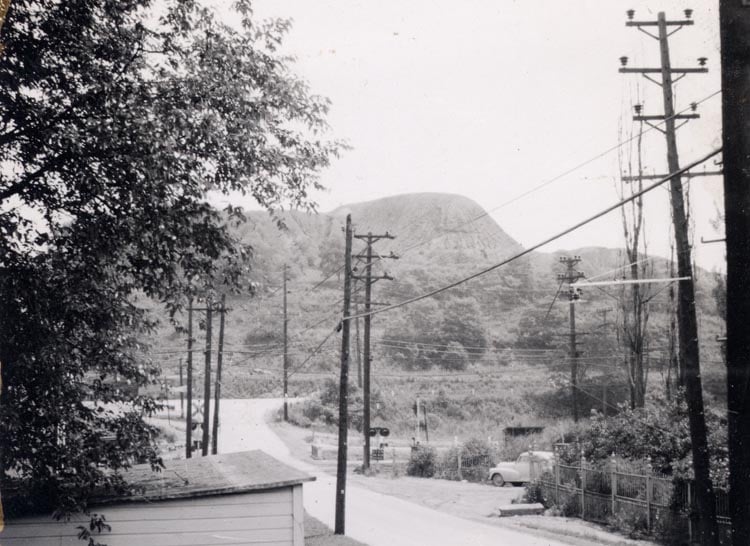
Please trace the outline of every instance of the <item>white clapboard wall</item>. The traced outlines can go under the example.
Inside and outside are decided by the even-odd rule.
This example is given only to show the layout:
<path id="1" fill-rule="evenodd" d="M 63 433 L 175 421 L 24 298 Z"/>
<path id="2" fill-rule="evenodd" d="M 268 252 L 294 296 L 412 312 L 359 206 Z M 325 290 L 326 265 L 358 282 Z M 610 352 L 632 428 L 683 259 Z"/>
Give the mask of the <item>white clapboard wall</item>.
<path id="1" fill-rule="evenodd" d="M 254 546 L 279 545 L 304 546 L 304 515 L 302 505 L 302 485 L 295 485 L 271 490 L 188 499 L 183 499 L 104 506 L 100 508 L 112 530 L 93 537 L 98 541 L 113 546 L 209 546 L 249 544 Z M 6 523 L 0 535 L 0 545 L 7 546 L 83 546 L 88 542 L 77 539 L 77 525 L 88 526 L 88 519 L 81 515 L 68 522 L 58 522 L 48 517 L 23 518 Z"/>

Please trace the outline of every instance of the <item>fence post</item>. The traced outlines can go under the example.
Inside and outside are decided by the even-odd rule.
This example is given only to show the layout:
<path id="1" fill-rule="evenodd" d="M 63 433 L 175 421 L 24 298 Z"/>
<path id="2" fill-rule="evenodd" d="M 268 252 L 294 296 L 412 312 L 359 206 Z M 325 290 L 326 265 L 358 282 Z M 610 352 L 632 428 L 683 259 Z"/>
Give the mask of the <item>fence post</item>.
<path id="1" fill-rule="evenodd" d="M 556 503 L 559 507 L 560 503 L 560 461 L 558 457 L 555 464 L 555 495 Z"/>
<path id="2" fill-rule="evenodd" d="M 585 462 L 585 458 L 582 454 L 580 463 L 581 491 L 581 519 L 585 521 L 585 498 L 586 476 Z"/>
<path id="3" fill-rule="evenodd" d="M 457 463 L 459 481 L 463 479 L 462 474 L 462 463 L 461 448 L 459 447 L 457 451 Z"/>
<path id="4" fill-rule="evenodd" d="M 616 512 L 617 481 L 617 476 L 616 457 L 613 451 L 611 462 L 611 515 L 614 516 Z"/>

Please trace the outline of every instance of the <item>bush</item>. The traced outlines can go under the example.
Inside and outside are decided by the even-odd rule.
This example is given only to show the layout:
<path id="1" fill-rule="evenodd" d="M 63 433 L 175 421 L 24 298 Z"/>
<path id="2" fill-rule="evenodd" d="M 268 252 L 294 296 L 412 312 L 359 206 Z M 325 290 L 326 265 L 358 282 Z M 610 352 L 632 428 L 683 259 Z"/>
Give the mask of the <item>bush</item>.
<path id="1" fill-rule="evenodd" d="M 644 511 L 639 507 L 633 507 L 621 506 L 617 513 L 608 517 L 608 524 L 629 537 L 635 539 L 643 538 L 648 535 L 647 517 Z"/>
<path id="2" fill-rule="evenodd" d="M 497 462 L 497 450 L 484 439 L 472 438 L 461 446 L 452 447 L 441 456 L 437 477 L 456 480 L 461 479 L 474 482 L 483 482 L 487 480 L 489 468 Z M 458 461 L 461 457 L 461 468 L 459 473 Z"/>
<path id="3" fill-rule="evenodd" d="M 580 494 L 574 491 L 569 493 L 569 491 L 564 493 L 564 497 L 558 505 L 562 515 L 566 517 L 581 517 L 581 498 Z"/>
<path id="4" fill-rule="evenodd" d="M 412 450 L 406 470 L 407 475 L 411 476 L 424 477 L 429 478 L 434 476 L 436 471 L 436 464 L 437 454 L 435 449 L 429 446 L 421 446 Z"/>
<path id="5" fill-rule="evenodd" d="M 530 504 L 537 503 L 541 503 L 545 508 L 549 508 L 551 504 L 550 500 L 544 496 L 544 492 L 542 487 L 537 480 L 527 484 L 523 495 L 520 501 L 522 503 Z M 512 503 L 518 502 L 514 500 Z"/>

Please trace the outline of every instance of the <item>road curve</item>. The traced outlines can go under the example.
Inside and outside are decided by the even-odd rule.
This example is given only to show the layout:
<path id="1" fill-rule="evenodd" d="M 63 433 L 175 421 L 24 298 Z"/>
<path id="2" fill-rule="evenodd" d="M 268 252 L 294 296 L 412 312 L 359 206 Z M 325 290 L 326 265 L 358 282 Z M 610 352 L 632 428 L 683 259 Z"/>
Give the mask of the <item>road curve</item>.
<path id="1" fill-rule="evenodd" d="M 371 546 L 417 546 L 421 545 L 440 546 L 569 546 L 569 544 L 456 517 L 393 497 L 373 492 L 359 487 L 347 486 L 346 535 Z M 304 485 L 304 505 L 309 514 L 334 528 L 335 477 L 325 473 L 305 462 L 292 458 L 288 449 L 266 423 L 266 414 L 280 407 L 281 399 L 252 399 L 248 400 L 221 400 L 221 425 L 218 448 L 221 454 L 252 449 L 261 449 L 287 464 L 316 476 L 316 481 Z"/>

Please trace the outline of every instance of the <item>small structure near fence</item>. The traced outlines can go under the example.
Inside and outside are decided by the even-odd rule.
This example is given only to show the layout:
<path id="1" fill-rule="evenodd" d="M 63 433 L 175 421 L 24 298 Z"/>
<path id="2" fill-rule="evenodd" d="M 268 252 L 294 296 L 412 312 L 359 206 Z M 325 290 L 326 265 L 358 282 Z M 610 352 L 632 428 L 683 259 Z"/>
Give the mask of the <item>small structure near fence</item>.
<path id="1" fill-rule="evenodd" d="M 681 536 L 692 542 L 694 531 L 695 500 L 692 482 L 675 483 L 672 478 L 651 474 L 638 474 L 619 470 L 614 460 L 604 469 L 589 468 L 583 459 L 578 466 L 555 464 L 551 472 L 535 474 L 536 482 L 541 488 L 544 497 L 563 509 L 564 514 L 599 523 L 608 523 L 611 518 L 629 519 L 636 526 L 650 533 L 669 531 L 672 535 Z M 717 500 L 717 512 L 722 544 L 729 544 L 730 523 L 726 491 L 716 490 Z"/>

